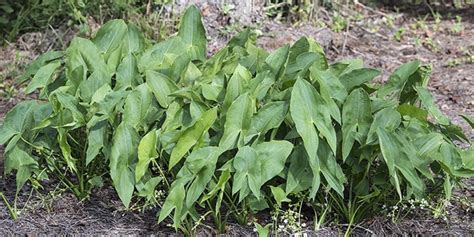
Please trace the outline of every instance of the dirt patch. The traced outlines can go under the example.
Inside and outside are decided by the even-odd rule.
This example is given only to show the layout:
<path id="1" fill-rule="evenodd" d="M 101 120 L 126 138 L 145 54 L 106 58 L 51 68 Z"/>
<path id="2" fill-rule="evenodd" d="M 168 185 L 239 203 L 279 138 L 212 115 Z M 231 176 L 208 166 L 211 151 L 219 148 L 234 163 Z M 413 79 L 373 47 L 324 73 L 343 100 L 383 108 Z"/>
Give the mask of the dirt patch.
<path id="1" fill-rule="evenodd" d="M 351 23 L 348 31 L 336 33 L 327 28 L 314 26 L 310 23 L 301 23 L 297 26 L 266 19 L 256 16 L 252 17 L 253 24 L 261 33 L 257 43 L 267 49 L 275 49 L 287 43 L 291 43 L 303 36 L 315 38 L 326 50 L 330 61 L 346 58 L 362 58 L 366 66 L 383 69 L 383 74 L 378 80 L 383 81 L 400 64 L 416 59 L 434 65 L 429 87 L 436 97 L 438 106 L 456 123 L 461 126 L 470 139 L 474 139 L 474 132 L 458 114 L 474 115 L 474 63 L 465 60 L 466 52 L 474 53 L 474 9 L 463 11 L 464 29 L 460 34 L 449 33 L 454 24 L 451 19 L 441 20 L 439 32 L 427 32 L 420 29 L 406 34 L 398 41 L 393 39 L 394 29 L 383 28 L 376 32 L 367 31 L 365 22 Z M 114 190 L 107 186 L 92 194 L 89 200 L 80 202 L 71 194 L 66 191 L 57 189 L 57 185 L 53 182 L 45 185 L 45 191 L 40 193 L 33 192 L 31 197 L 28 189 L 20 194 L 17 205 L 21 207 L 28 201 L 29 207 L 22 212 L 16 221 L 12 220 L 4 203 L 0 201 L 0 235 L 20 234 L 25 235 L 62 234 L 127 235 L 172 235 L 175 231 L 163 225 L 156 225 L 156 209 L 143 212 L 133 211 L 129 212 L 121 211 L 121 204 Z M 449 209 L 448 222 L 437 220 L 422 214 L 393 223 L 385 218 L 375 218 L 362 224 L 354 230 L 357 235 L 416 234 L 443 235 L 468 235 L 474 233 L 473 212 L 456 198 Z M 15 68 L 20 67 L 40 53 L 55 47 L 42 40 L 23 44 L 21 40 L 16 44 L 2 48 L 0 52 L 0 72 L 4 80 L 0 92 L 5 93 L 7 86 L 11 86 L 16 73 Z M 206 9 L 203 14 L 210 41 L 208 53 L 212 53 L 223 46 L 234 32 L 229 30 L 229 25 L 239 26 L 237 22 L 229 16 L 222 14 L 217 7 L 205 4 Z M 11 96 L 0 96 L 0 122 L 4 117 L 6 112 L 26 97 L 21 94 L 21 89 L 14 88 L 18 91 Z M 0 189 L 12 203 L 15 190 L 14 181 L 11 176 L 9 179 L 0 179 Z M 409 15 L 390 13 L 394 15 L 396 28 L 410 28 L 417 20 Z M 472 205 L 474 200 L 473 179 L 467 181 L 467 188 L 458 190 L 455 196 L 464 198 Z M 253 235 L 253 226 L 242 226 L 230 224 L 227 232 L 234 235 Z M 308 229 L 305 233 L 325 236 L 340 235 L 341 226 L 328 226 L 317 232 Z M 426 43 L 416 44 L 417 39 L 425 37 L 429 33 L 434 45 Z M 206 228 L 199 228 L 198 235 L 216 234 L 213 230 Z M 384 16 L 371 16 L 370 21 L 382 20 Z M 460 59 L 460 64 L 449 65 L 449 60 Z M 24 55 L 25 62 L 18 62 L 16 55 Z M 2 159 L 0 154 L 0 170 L 3 170 Z M 431 20 L 426 24 L 434 24 Z M 4 152 L 0 146 L 0 153 Z M 68 36 L 70 40 L 71 31 Z"/>

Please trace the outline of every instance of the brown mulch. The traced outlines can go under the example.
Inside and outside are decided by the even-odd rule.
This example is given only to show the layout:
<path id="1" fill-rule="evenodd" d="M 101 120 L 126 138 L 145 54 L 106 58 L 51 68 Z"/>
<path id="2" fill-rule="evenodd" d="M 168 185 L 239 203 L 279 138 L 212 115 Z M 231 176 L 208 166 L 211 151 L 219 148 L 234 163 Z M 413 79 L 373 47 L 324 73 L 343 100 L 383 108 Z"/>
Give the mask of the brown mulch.
<path id="1" fill-rule="evenodd" d="M 426 32 L 421 30 L 404 35 L 400 42 L 393 39 L 393 30 L 383 28 L 377 33 L 370 33 L 362 23 L 352 23 L 347 32 L 335 33 L 327 28 L 319 28 L 308 22 L 303 22 L 298 25 L 278 22 L 260 17 L 252 17 L 253 24 L 263 33 L 257 41 L 260 46 L 270 50 L 295 41 L 302 36 L 314 37 L 326 50 L 331 61 L 347 58 L 362 58 L 366 66 L 383 69 L 383 76 L 377 80 L 385 80 L 396 67 L 403 63 L 416 59 L 434 65 L 429 87 L 434 94 L 442 111 L 450 117 L 454 123 L 460 125 L 471 140 L 474 139 L 474 132 L 458 114 L 474 115 L 474 64 L 467 62 L 451 67 L 446 67 L 448 60 L 465 57 L 466 49 L 474 55 L 474 8 L 462 11 L 464 30 L 460 35 L 451 34 L 449 30 L 453 23 L 451 19 L 442 19 L 440 32 Z M 89 200 L 80 202 L 71 193 L 59 190 L 53 183 L 45 184 L 45 191 L 38 193 L 33 190 L 31 197 L 28 189 L 20 194 L 17 205 L 21 208 L 28 199 L 27 208 L 22 211 L 17 220 L 12 220 L 4 203 L 0 201 L 0 236 L 16 234 L 21 235 L 67 235 L 71 234 L 98 235 L 174 235 L 174 230 L 162 225 L 156 225 L 156 210 L 127 212 L 122 210 L 115 192 L 111 187 L 105 187 L 92 194 Z M 426 215 L 420 215 L 413 219 L 404 219 L 394 224 L 385 218 L 375 218 L 364 223 L 354 230 L 357 235 L 410 235 L 414 234 L 433 235 L 474 235 L 474 214 L 472 210 L 468 211 L 457 201 L 452 201 L 453 205 L 449 208 L 449 223 L 434 219 Z M 12 83 L 12 64 L 19 64 L 16 58 L 17 52 L 27 61 L 53 47 L 42 34 L 47 35 L 51 33 L 38 33 L 31 37 L 23 37 L 15 44 L 0 49 L 0 73 L 6 77 L 6 83 Z M 217 7 L 205 4 L 204 20 L 208 33 L 210 54 L 223 46 L 229 37 L 222 34 L 223 27 L 233 22 L 230 16 L 222 16 Z M 17 95 L 11 98 L 0 97 L 0 122 L 8 110 L 25 97 L 19 89 Z M 0 192 L 4 192 L 12 202 L 15 190 L 13 177 L 5 178 L 1 177 L 0 182 Z M 410 14 L 393 14 L 396 19 L 396 26 L 408 29 L 415 20 Z M 251 235 L 253 226 L 239 226 L 231 223 L 228 230 L 229 235 Z M 456 192 L 456 196 L 463 196 L 472 204 L 474 200 L 473 179 L 467 181 L 467 188 Z M 430 34 L 438 48 L 432 50 L 426 45 L 415 45 L 413 42 L 416 37 L 423 37 Z M 310 230 L 305 233 L 326 236 L 340 235 L 336 227 L 326 227 L 316 233 Z M 216 234 L 211 230 L 203 228 L 198 231 L 198 235 L 207 235 Z M 383 16 L 369 16 L 376 21 Z M 0 170 L 2 170 L 2 160 L 0 155 Z M 26 38 L 33 42 L 24 42 Z M 0 153 L 4 152 L 0 146 Z"/>

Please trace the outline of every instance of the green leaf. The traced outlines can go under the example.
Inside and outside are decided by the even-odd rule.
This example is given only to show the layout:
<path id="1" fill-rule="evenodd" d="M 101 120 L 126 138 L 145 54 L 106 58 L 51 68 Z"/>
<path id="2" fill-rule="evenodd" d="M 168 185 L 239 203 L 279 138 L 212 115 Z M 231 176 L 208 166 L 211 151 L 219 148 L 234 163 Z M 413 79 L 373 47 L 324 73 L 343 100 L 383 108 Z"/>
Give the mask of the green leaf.
<path id="1" fill-rule="evenodd" d="M 223 111 L 226 112 L 229 107 L 244 91 L 252 77 L 251 73 L 244 67 L 239 64 L 235 69 L 233 73 L 231 78 L 229 80 L 226 90 L 225 99 L 224 97 Z"/>
<path id="2" fill-rule="evenodd" d="M 127 34 L 128 29 L 126 23 L 120 19 L 110 20 L 99 29 L 93 41 L 101 51 L 104 55 L 105 59 L 109 58 L 110 54 L 122 44 L 122 42 Z"/>
<path id="3" fill-rule="evenodd" d="M 291 202 L 291 200 L 286 197 L 286 194 L 284 190 L 280 187 L 278 187 L 270 186 L 270 188 L 274 198 L 278 205 L 279 207 L 284 202 Z"/>
<path id="4" fill-rule="evenodd" d="M 215 75 L 217 76 L 213 76 L 212 80 L 209 84 L 205 83 L 201 83 L 202 90 L 202 94 L 205 99 L 210 100 L 217 102 L 218 101 L 222 101 L 222 99 L 224 88 L 224 78 L 223 76 L 219 76 Z"/>
<path id="5" fill-rule="evenodd" d="M 429 133 L 431 134 L 422 135 L 414 139 L 413 143 L 414 145 L 417 149 L 417 155 L 425 159 L 428 159 L 433 152 L 437 152 L 442 144 L 444 143 L 444 138 L 441 134 L 437 133 Z"/>
<path id="6" fill-rule="evenodd" d="M 186 45 L 184 49 L 188 52 L 191 60 L 204 60 L 206 55 L 206 49 L 207 41 L 204 27 L 201 20 L 201 16 L 199 10 L 196 6 L 192 5 L 187 8 L 181 20 L 178 32 L 178 36 L 182 39 L 185 44 Z"/>
<path id="7" fill-rule="evenodd" d="M 460 115 L 467 123 L 468 121 L 468 123 L 473 130 L 474 128 L 474 118 L 468 115 Z"/>
<path id="8" fill-rule="evenodd" d="M 133 53 L 142 52 L 145 46 L 145 39 L 143 34 L 139 31 L 138 27 L 130 23 L 128 25 L 127 40 L 126 44 L 127 46 L 127 50 L 126 54 L 128 55 Z"/>
<path id="9" fill-rule="evenodd" d="M 377 132 L 379 139 L 380 146 L 382 154 L 389 171 L 390 177 L 398 177 L 395 172 L 400 171 L 405 179 L 409 182 L 414 190 L 419 197 L 424 190 L 424 184 L 423 182 L 417 173 L 413 164 L 414 154 L 409 150 L 414 150 L 414 148 L 410 149 L 410 143 L 401 135 L 397 133 L 392 132 L 388 132 L 382 128 L 378 128 Z M 400 198 L 402 198 L 399 180 L 395 182 L 396 189 Z M 408 156 L 409 153 L 411 157 Z"/>
<path id="10" fill-rule="evenodd" d="M 129 124 L 135 128 L 142 126 L 144 121 L 146 117 L 147 111 L 149 110 L 152 100 L 152 95 L 146 84 L 142 84 L 134 89 L 127 97 L 125 101 L 123 117 L 123 121 Z"/>
<path id="11" fill-rule="evenodd" d="M 456 148 L 453 144 L 446 143 L 441 144 L 441 145 L 438 153 L 433 155 L 434 160 L 438 161 L 444 170 L 450 174 L 455 174 L 456 170 L 460 170 L 463 166 L 463 160 L 461 154 Z M 474 167 L 466 167 L 470 169 L 474 168 Z"/>
<path id="12" fill-rule="evenodd" d="M 284 46 L 283 46 L 276 50 L 267 57 L 265 61 L 268 67 L 277 79 L 283 74 L 285 69 L 284 65 L 286 64 L 288 58 L 289 52 L 289 46 L 288 44 Z"/>
<path id="13" fill-rule="evenodd" d="M 155 197 L 156 191 L 155 193 L 156 187 L 163 179 L 163 177 L 153 177 L 146 181 L 146 183 L 142 184 L 137 184 L 136 186 L 138 193 L 139 191 L 138 196 L 143 197 L 144 197 L 149 201 L 153 200 Z"/>
<path id="14" fill-rule="evenodd" d="M 295 84 L 292 91 L 290 103 L 290 113 L 293 120 L 295 122 L 296 130 L 303 140 L 304 145 L 308 156 L 310 166 L 313 172 L 313 183 L 310 196 L 314 197 L 319 187 L 320 179 L 320 169 L 319 158 L 317 157 L 317 153 L 319 141 L 319 131 L 327 139 L 333 152 L 336 153 L 336 137 L 334 128 L 332 125 L 330 114 L 328 110 L 324 105 L 325 103 L 314 87 L 306 81 L 301 79 L 298 79 Z"/>
<path id="15" fill-rule="evenodd" d="M 185 44 L 183 42 L 180 37 L 172 37 L 167 40 L 160 42 L 144 52 L 140 58 L 137 65 L 140 72 L 144 73 L 148 70 L 159 70 L 166 67 L 165 62 L 166 59 L 173 59 L 184 53 L 183 52 L 183 48 L 185 48 Z M 168 67 L 172 65 L 170 64 Z"/>
<path id="16" fill-rule="evenodd" d="M 337 120 L 340 124 L 340 114 L 339 109 L 334 100 L 338 102 L 338 104 L 343 104 L 348 94 L 345 88 L 338 78 L 337 78 L 332 74 L 327 71 L 313 70 L 315 69 L 311 68 L 311 74 L 312 78 L 315 78 L 319 85 L 321 94 L 326 101 L 331 106 L 331 110 L 336 110 L 331 112 L 331 116 L 335 118 L 336 122 Z M 332 98 L 333 100 L 331 100 L 328 98 Z"/>
<path id="17" fill-rule="evenodd" d="M 401 122 L 401 115 L 395 110 L 391 108 L 385 108 L 376 113 L 374 117 L 373 121 L 368 132 L 367 137 L 366 144 L 372 144 L 376 142 L 378 140 L 377 135 L 377 129 L 379 128 L 383 128 L 388 131 L 393 131 L 400 126 Z"/>
<path id="18" fill-rule="evenodd" d="M 137 86 L 139 84 L 138 77 L 138 73 L 136 60 L 134 56 L 130 54 L 130 55 L 126 56 L 123 60 L 118 66 L 116 74 L 116 84 L 114 88 L 115 90 L 125 88 L 129 88 Z"/>
<path id="19" fill-rule="evenodd" d="M 302 73 L 309 62 L 315 62 L 317 69 L 321 70 L 325 70 L 327 67 L 327 61 L 324 52 L 323 48 L 313 39 L 305 37 L 301 37 L 298 41 L 296 41 L 290 49 L 290 53 L 288 59 L 288 64 L 287 73 L 289 74 L 296 69 L 297 70 L 302 70 Z"/>
<path id="20" fill-rule="evenodd" d="M 139 183 L 140 180 L 144 175 L 148 169 L 148 166 L 152 159 L 156 158 L 158 155 L 156 148 L 157 144 L 157 138 L 156 131 L 157 130 L 153 129 L 144 136 L 141 140 L 138 146 L 138 162 L 135 168 L 135 181 Z"/>
<path id="21" fill-rule="evenodd" d="M 254 225 L 255 223 L 255 229 L 256 227 L 257 231 L 259 237 L 265 237 L 269 236 L 271 224 L 268 224 L 264 227 L 260 225 L 261 224 L 255 222 Z"/>
<path id="22" fill-rule="evenodd" d="M 306 134 L 312 130 L 315 131 L 314 126 L 312 129 L 308 128 L 314 124 L 323 137 L 325 137 L 333 152 L 336 153 L 336 136 L 334 126 L 333 126 L 329 111 L 331 110 L 324 100 L 312 85 L 308 82 L 306 80 L 298 79 L 293 88 L 290 104 L 290 109 L 292 117 L 295 122 L 298 132 L 302 137 L 305 143 L 305 146 L 308 150 L 308 146 L 302 134 L 308 135 Z M 310 159 L 313 155 L 309 153 Z M 303 130 L 309 129 L 309 131 L 305 131 Z"/>
<path id="23" fill-rule="evenodd" d="M 38 165 L 37 161 L 26 152 L 22 150 L 16 145 L 9 153 L 8 151 L 5 161 L 5 175 L 9 174 L 13 170 L 17 170 L 16 177 L 16 183 L 17 193 L 20 191 L 26 182 L 30 177 L 33 171 Z"/>
<path id="24" fill-rule="evenodd" d="M 382 127 L 378 127 L 376 131 L 378 136 L 381 152 L 383 156 L 385 162 L 389 171 L 389 174 L 392 175 L 395 173 L 395 163 L 397 159 L 397 158 L 402 152 L 399 148 L 396 142 L 396 138 Z"/>
<path id="25" fill-rule="evenodd" d="M 413 104 L 418 100 L 418 96 L 414 88 L 417 87 L 425 87 L 428 82 L 428 77 L 431 71 L 431 66 L 420 66 L 420 61 L 413 61 L 402 65 L 396 69 L 394 73 L 390 77 L 388 81 L 379 89 L 377 93 L 379 97 L 383 98 L 389 95 L 394 98 L 400 102 L 400 104 L 407 103 Z"/>
<path id="26" fill-rule="evenodd" d="M 284 141 L 275 141 L 266 142 L 258 144 L 254 147 L 245 146 L 239 149 L 233 161 L 233 167 L 235 168 L 234 183 L 232 189 L 232 193 L 240 192 L 240 201 L 248 195 L 248 190 L 251 190 L 256 198 L 260 198 L 260 190 L 263 184 L 279 174 L 283 169 L 287 158 L 290 154 L 294 146 L 290 142 Z"/>
<path id="27" fill-rule="evenodd" d="M 344 162 L 350 153 L 353 147 L 354 141 L 358 141 L 360 145 L 364 144 L 367 137 L 372 120 L 370 99 L 369 96 L 363 89 L 359 88 L 352 91 L 346 100 L 343 107 L 342 118 L 342 157 Z"/>
<path id="28" fill-rule="evenodd" d="M 97 91 L 97 90 L 101 88 L 106 84 L 110 86 L 111 85 L 111 81 L 109 77 L 105 75 L 102 71 L 95 71 L 86 79 L 88 80 L 81 81 L 78 85 L 78 91 L 80 95 L 80 99 L 81 99 L 85 102 L 90 102 L 92 98 L 92 97 Z M 71 94 L 73 93 L 68 93 Z"/>
<path id="29" fill-rule="evenodd" d="M 167 76 L 157 72 L 148 70 L 146 73 L 146 82 L 148 86 L 154 95 L 161 107 L 168 108 L 169 104 L 171 103 L 172 99 L 169 95 L 175 91 L 179 89 L 174 82 L 169 78 Z"/>
<path id="30" fill-rule="evenodd" d="M 329 67 L 329 69 L 334 75 L 339 76 L 350 72 L 354 70 L 361 69 L 363 68 L 364 64 L 363 60 L 359 58 L 355 58 L 357 59 L 347 59 L 341 60 L 333 64 Z"/>
<path id="31" fill-rule="evenodd" d="M 224 129 L 222 137 L 219 143 L 219 147 L 225 150 L 233 149 L 237 145 L 238 147 L 242 146 L 242 142 L 249 128 L 250 128 L 251 118 L 255 108 L 254 100 L 251 99 L 248 93 L 245 93 L 238 97 L 231 105 L 226 115 L 226 119 L 224 125 Z"/>
<path id="32" fill-rule="evenodd" d="M 106 121 L 102 121 L 90 128 L 89 133 L 87 139 L 88 139 L 88 143 L 86 154 L 86 165 L 89 165 L 96 157 L 99 153 L 102 148 L 106 145 L 107 139 L 107 123 Z"/>
<path id="33" fill-rule="evenodd" d="M 453 188 L 452 184 L 451 184 L 449 175 L 447 175 L 443 178 L 445 179 L 443 184 L 444 190 L 447 200 L 450 200 L 452 196 L 452 192 Z"/>
<path id="34" fill-rule="evenodd" d="M 297 193 L 312 187 L 313 183 L 313 172 L 309 162 L 308 157 L 303 145 L 297 145 L 293 151 L 290 157 L 290 164 L 286 180 L 286 194 L 293 193 Z"/>
<path id="35" fill-rule="evenodd" d="M 249 90 L 251 93 L 252 97 L 258 99 L 256 100 L 261 100 L 266 96 L 267 96 L 268 92 L 275 82 L 275 79 L 271 76 L 270 75 L 270 71 L 264 71 L 266 72 L 256 74 L 256 77 L 251 80 L 250 81 L 249 86 Z"/>
<path id="36" fill-rule="evenodd" d="M 26 132 L 34 126 L 34 120 L 33 115 L 35 108 L 39 104 L 35 101 L 25 101 L 19 103 L 12 109 L 6 114 L 5 118 L 1 127 L 0 128 L 0 144 L 5 144 L 14 136 L 18 134 L 22 134 Z"/>
<path id="37" fill-rule="evenodd" d="M 418 119 L 419 120 L 425 122 L 427 121 L 427 117 L 428 113 L 427 111 L 419 108 L 415 106 L 408 104 L 403 104 L 397 107 L 397 111 L 402 115 L 400 116 L 407 116 Z"/>
<path id="38" fill-rule="evenodd" d="M 252 117 L 251 122 L 250 128 L 248 132 L 248 135 L 245 140 L 247 141 L 255 135 L 263 135 L 271 129 L 278 128 L 283 121 L 286 116 L 288 112 L 289 104 L 288 102 L 280 101 L 275 102 L 271 102 L 266 104 Z"/>
<path id="39" fill-rule="evenodd" d="M 350 92 L 353 88 L 361 86 L 361 85 L 372 80 L 380 74 L 378 70 L 366 68 L 361 68 L 363 69 L 356 69 L 342 75 L 339 80 L 344 85 L 348 92 Z"/>
<path id="40" fill-rule="evenodd" d="M 17 83 L 21 83 L 29 79 L 36 74 L 37 74 L 38 70 L 44 66 L 50 64 L 63 57 L 64 53 L 61 51 L 48 51 L 37 58 L 26 68 L 24 73 L 17 79 Z"/>
<path id="41" fill-rule="evenodd" d="M 217 108 L 213 108 L 203 113 L 201 117 L 194 125 L 187 129 L 183 133 L 178 140 L 172 152 L 170 158 L 169 167 L 170 171 L 182 158 L 201 138 L 209 129 L 217 118 Z"/>
<path id="42" fill-rule="evenodd" d="M 474 150 L 472 147 L 469 149 L 461 151 L 461 156 L 463 167 L 471 170 L 474 171 Z"/>
<path id="43" fill-rule="evenodd" d="M 77 37 L 71 41 L 70 45 L 66 51 L 66 68 L 69 72 L 73 72 L 77 68 L 83 66 L 83 73 L 80 75 L 87 76 L 87 71 L 92 72 L 101 71 L 105 75 L 109 76 L 111 74 L 105 61 L 101 54 L 99 49 L 92 41 Z"/>
<path id="44" fill-rule="evenodd" d="M 378 92 L 377 92 L 380 97 L 386 96 L 390 94 L 395 94 L 397 99 L 399 99 L 402 91 L 403 91 L 405 86 L 411 75 L 415 73 L 418 69 L 420 65 L 420 61 L 412 61 L 402 65 L 395 70 L 390 76 L 388 80 Z"/>
<path id="45" fill-rule="evenodd" d="M 336 160 L 335 155 L 331 152 L 327 142 L 323 141 L 318 145 L 318 153 L 319 161 L 321 172 L 329 186 L 333 189 L 342 197 L 344 197 L 344 183 L 346 182 L 346 178 L 341 168 Z"/>
<path id="46" fill-rule="evenodd" d="M 311 52 L 305 52 L 297 56 L 296 60 L 291 62 L 289 61 L 285 72 L 286 76 L 290 77 L 294 77 L 295 75 L 299 75 L 304 76 L 307 72 L 310 67 L 314 65 L 317 66 L 316 62 L 321 61 L 325 62 L 324 54 Z"/>
<path id="47" fill-rule="evenodd" d="M 448 117 L 441 112 L 437 106 L 434 101 L 434 99 L 427 89 L 426 88 L 417 86 L 418 87 L 415 87 L 416 92 L 417 92 L 422 104 L 427 110 L 430 115 L 434 117 L 439 124 L 445 125 L 449 125 L 450 121 Z"/>
<path id="48" fill-rule="evenodd" d="M 187 157 L 185 162 L 184 167 L 189 170 L 192 175 L 192 179 L 191 183 L 188 188 L 186 194 L 186 206 L 189 207 L 193 206 L 195 202 L 199 199 L 206 187 L 211 180 L 214 174 L 218 157 L 223 152 L 217 147 L 204 147 L 194 151 Z M 179 179 L 179 173 L 178 176 Z"/>
<path id="49" fill-rule="evenodd" d="M 236 34 L 235 36 L 230 39 L 227 45 L 227 46 L 231 48 L 239 46 L 243 48 L 249 39 L 251 34 L 251 31 L 249 27 L 241 32 Z"/>
<path id="50" fill-rule="evenodd" d="M 262 70 L 266 65 L 264 60 L 268 57 L 268 53 L 263 49 L 257 47 L 251 44 L 246 44 L 246 48 L 248 55 L 244 57 L 241 57 L 238 63 L 245 67 L 249 69 L 252 73 L 253 74 Z"/>
<path id="51" fill-rule="evenodd" d="M 402 155 L 396 160 L 395 166 L 402 174 L 406 181 L 411 185 L 412 191 L 415 196 L 420 197 L 424 195 L 425 188 L 425 184 L 418 174 L 417 169 L 432 181 L 433 181 L 432 174 L 429 167 L 423 167 L 424 161 L 419 158 L 418 154 L 415 153 L 416 148 L 414 146 L 408 139 L 405 134 L 399 132 L 395 134 L 399 145 L 399 149 L 402 150 Z"/>
<path id="52" fill-rule="evenodd" d="M 41 88 L 45 88 L 50 82 L 53 77 L 53 76 L 57 69 L 61 66 L 60 62 L 56 61 L 56 62 L 51 63 L 44 66 L 38 69 L 32 80 L 29 84 L 25 90 L 25 94 L 29 94 L 35 91 L 36 89 Z"/>
<path id="53" fill-rule="evenodd" d="M 106 57 L 105 56 L 106 63 L 110 72 L 116 72 L 117 68 L 119 65 L 122 59 L 122 47 L 119 47 L 114 50 Z M 122 43 L 121 45 L 123 45 Z"/>
<path id="54" fill-rule="evenodd" d="M 137 159 L 138 135 L 131 125 L 127 123 L 121 123 L 116 129 L 113 139 L 110 158 L 110 174 L 115 188 L 124 206 L 128 208 L 133 194 L 135 182 L 135 176 L 132 170 L 132 164 L 136 162 Z"/>
<path id="55" fill-rule="evenodd" d="M 175 210 L 175 214 L 174 223 L 175 226 L 179 226 L 181 221 L 181 214 L 183 209 L 185 197 L 185 192 L 184 183 L 175 181 L 172 186 L 167 197 L 166 198 L 164 203 L 160 211 L 159 217 L 158 219 L 158 223 L 162 222 L 173 210 Z"/>

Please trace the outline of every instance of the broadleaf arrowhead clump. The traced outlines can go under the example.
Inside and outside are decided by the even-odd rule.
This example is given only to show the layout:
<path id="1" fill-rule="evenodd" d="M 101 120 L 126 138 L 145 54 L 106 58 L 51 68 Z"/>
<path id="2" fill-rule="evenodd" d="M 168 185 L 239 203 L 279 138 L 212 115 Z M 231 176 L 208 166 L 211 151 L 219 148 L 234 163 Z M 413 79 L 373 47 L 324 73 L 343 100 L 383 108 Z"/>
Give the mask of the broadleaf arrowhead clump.
<path id="1" fill-rule="evenodd" d="M 152 46 L 135 27 L 120 20 L 110 21 L 101 28 L 94 39 L 75 38 L 64 52 L 48 52 L 33 63 L 22 80 L 31 78 L 26 93 L 38 91 L 41 99 L 21 102 L 8 113 L 0 129 L 0 143 L 5 145 L 5 174 L 15 172 L 18 192 L 29 179 L 41 181 L 53 176 L 80 198 L 86 198 L 93 188 L 111 182 L 125 207 L 135 202 L 159 206 L 159 222 L 173 214 L 173 225 L 180 229 L 184 220 L 199 220 L 203 207 L 211 209 L 215 218 L 222 218 L 221 209 L 225 208 L 235 213 L 256 213 L 276 203 L 297 202 L 302 194 L 309 203 L 335 202 L 361 204 L 363 213 L 376 213 L 379 207 L 375 203 L 423 197 L 438 192 L 451 196 L 453 180 L 474 175 L 472 148 L 465 152 L 456 146 L 456 141 L 471 142 L 437 107 L 426 88 L 430 67 L 415 61 L 400 66 L 382 86 L 370 82 L 381 73 L 375 69 L 365 68 L 359 59 L 329 63 L 322 49 L 314 40 L 304 37 L 292 45 L 286 45 L 272 52 L 256 47 L 252 32 L 247 30 L 233 37 L 227 45 L 210 57 L 206 57 L 207 40 L 198 8 L 191 6 L 183 15 L 178 34 Z M 162 204 L 155 194 L 157 189 L 165 189 L 166 197 Z M 337 216 L 342 207 L 335 205 L 333 213 Z"/>

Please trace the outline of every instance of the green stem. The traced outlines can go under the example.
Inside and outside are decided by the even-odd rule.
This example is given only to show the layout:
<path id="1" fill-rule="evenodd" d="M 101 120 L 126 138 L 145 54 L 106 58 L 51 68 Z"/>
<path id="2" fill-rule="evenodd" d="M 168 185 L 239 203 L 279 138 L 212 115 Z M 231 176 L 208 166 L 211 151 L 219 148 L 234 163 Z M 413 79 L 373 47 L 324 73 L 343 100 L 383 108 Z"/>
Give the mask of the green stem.
<path id="1" fill-rule="evenodd" d="M 68 188 L 78 197 L 80 197 L 80 193 L 77 189 L 76 185 L 75 185 L 67 179 L 61 171 L 56 165 L 56 163 L 50 160 L 49 161 L 49 163 L 51 163 L 57 174 L 61 182 L 63 182 L 66 186 Z M 45 159 L 49 159 L 50 158 L 49 156 L 45 156 L 48 157 Z"/>
<path id="2" fill-rule="evenodd" d="M 160 174 L 163 178 L 164 181 L 168 188 L 169 190 L 171 186 L 170 185 L 165 175 L 164 174 L 163 170 L 162 170 L 160 165 L 156 162 L 157 161 L 153 159 L 152 161 L 154 165 L 158 168 Z"/>
<path id="3" fill-rule="evenodd" d="M 16 211 L 16 208 L 13 208 L 9 203 L 5 196 L 1 191 L 0 194 L 0 195 L 4 202 L 7 207 L 8 210 L 11 217 L 15 220 L 18 218 Z"/>

